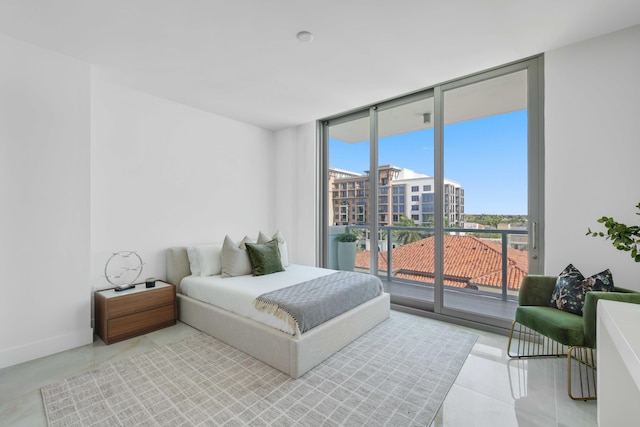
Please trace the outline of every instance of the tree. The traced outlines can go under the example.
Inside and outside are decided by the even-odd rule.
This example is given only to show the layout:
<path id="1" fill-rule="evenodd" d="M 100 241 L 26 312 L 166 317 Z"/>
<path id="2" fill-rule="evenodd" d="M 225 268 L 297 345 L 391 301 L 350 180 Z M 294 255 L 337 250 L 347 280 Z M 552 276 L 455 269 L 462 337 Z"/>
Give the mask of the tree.
<path id="1" fill-rule="evenodd" d="M 415 242 L 424 238 L 427 236 L 427 232 L 416 230 L 410 230 L 405 229 L 393 231 L 397 241 L 398 242 L 404 245 L 410 243 Z M 400 216 L 398 222 L 394 223 L 394 226 L 411 227 L 418 227 L 413 220 L 408 218 L 405 216 Z"/>

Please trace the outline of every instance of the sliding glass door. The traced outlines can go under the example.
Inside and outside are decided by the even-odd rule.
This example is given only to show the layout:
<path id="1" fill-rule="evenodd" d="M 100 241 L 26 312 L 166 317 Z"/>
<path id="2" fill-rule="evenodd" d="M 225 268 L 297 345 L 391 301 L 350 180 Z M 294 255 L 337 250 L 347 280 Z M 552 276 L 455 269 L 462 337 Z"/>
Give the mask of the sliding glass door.
<path id="1" fill-rule="evenodd" d="M 442 86 L 443 128 L 443 223 L 443 313 L 449 309 L 512 318 L 521 278 L 528 273 L 528 120 L 527 69 L 506 69 Z"/>
<path id="2" fill-rule="evenodd" d="M 335 120 L 326 129 L 328 166 L 326 171 L 327 197 L 326 228 L 325 232 L 329 248 L 326 266 L 330 268 L 366 272 L 376 272 L 370 265 L 370 258 L 366 252 L 370 249 L 371 233 L 371 222 L 377 215 L 371 202 L 370 179 L 369 173 L 370 165 L 371 142 L 369 134 L 370 128 L 369 113 L 367 111 Z M 346 260 L 342 250 L 339 258 L 339 235 L 350 232 L 355 235 L 356 241 L 349 246 L 355 246 L 355 259 Z"/>
<path id="3" fill-rule="evenodd" d="M 541 83 L 542 58 L 536 58 L 479 74 L 374 105 L 350 114 L 321 121 L 321 140 L 324 151 L 323 183 L 324 187 L 323 265 L 338 269 L 336 236 L 346 230 L 357 234 L 354 270 L 380 275 L 395 303 L 503 327 L 513 318 L 519 284 L 523 274 L 541 272 L 543 249 L 541 238 L 543 205 Z"/>
<path id="4" fill-rule="evenodd" d="M 433 304 L 434 290 L 434 198 L 435 194 L 434 171 L 434 134 L 433 129 L 434 107 L 433 91 L 426 91 L 417 95 L 402 98 L 379 106 L 377 110 L 378 139 L 379 207 L 379 223 L 381 227 L 378 262 L 378 273 L 388 280 L 388 290 L 424 303 Z"/>

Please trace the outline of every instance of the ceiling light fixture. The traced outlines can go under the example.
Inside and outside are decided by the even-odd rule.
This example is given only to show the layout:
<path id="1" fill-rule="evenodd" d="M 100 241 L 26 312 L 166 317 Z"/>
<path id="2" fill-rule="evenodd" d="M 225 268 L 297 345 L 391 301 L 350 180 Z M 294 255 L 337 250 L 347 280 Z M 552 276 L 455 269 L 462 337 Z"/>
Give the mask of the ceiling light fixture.
<path id="1" fill-rule="evenodd" d="M 313 34 L 308 31 L 299 31 L 296 36 L 299 41 L 304 42 L 311 42 L 313 39 Z"/>

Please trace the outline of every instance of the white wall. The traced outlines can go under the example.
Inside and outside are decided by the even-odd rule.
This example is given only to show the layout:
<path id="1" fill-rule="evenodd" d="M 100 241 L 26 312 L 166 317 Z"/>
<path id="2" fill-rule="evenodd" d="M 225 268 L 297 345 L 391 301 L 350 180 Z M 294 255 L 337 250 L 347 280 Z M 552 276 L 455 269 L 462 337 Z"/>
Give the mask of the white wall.
<path id="1" fill-rule="evenodd" d="M 633 262 L 628 253 L 615 250 L 610 241 L 584 236 L 588 227 L 604 231 L 604 227 L 595 221 L 602 216 L 611 216 L 628 224 L 640 225 L 635 206 L 640 200 L 640 85 L 637 80 L 640 67 L 640 25 L 629 29 L 546 53 L 545 58 L 545 167 L 546 193 L 545 272 L 557 275 L 570 261 L 587 276 L 610 267 L 616 285 L 640 290 L 640 263 Z"/>
<path id="2" fill-rule="evenodd" d="M 104 288 L 109 285 L 103 277 L 105 263 L 112 252 L 123 250 L 137 250 L 145 263 L 143 277 L 165 278 L 165 250 L 168 246 L 221 242 L 226 234 L 239 241 L 246 234 L 256 239 L 260 228 L 268 233 L 275 232 L 274 211 L 274 181 L 277 168 L 274 159 L 274 136 L 272 132 L 139 92 L 95 77 L 91 86 L 92 147 L 91 156 L 91 249 L 92 257 L 91 282 L 94 288 Z"/>
<path id="3" fill-rule="evenodd" d="M 316 265 L 317 239 L 316 225 L 318 218 L 319 203 L 317 199 L 317 178 L 318 174 L 316 157 L 316 126 L 314 122 L 276 132 L 275 138 L 275 162 L 278 171 L 275 183 L 276 192 L 275 197 L 276 204 L 275 217 L 276 226 L 281 230 L 287 242 L 290 262 L 299 264 Z"/>
<path id="4" fill-rule="evenodd" d="M 0 368 L 89 343 L 94 339 L 91 320 L 93 290 L 109 286 L 103 276 L 104 264 L 113 250 L 138 250 L 145 262 L 144 275 L 165 278 L 165 250 L 168 246 L 221 241 L 227 233 L 240 240 L 246 233 L 255 238 L 260 229 L 271 233 L 277 228 L 274 217 L 275 173 L 274 133 L 148 95 L 92 76 L 90 65 L 52 52 L 0 36 L 0 237 L 0 271 L 4 272 L 0 302 Z"/>
<path id="5" fill-rule="evenodd" d="M 0 204 L 0 269 L 2 273 L 0 305 L 0 368 L 71 348 L 91 342 L 89 269 L 90 255 L 89 197 L 90 116 L 89 89 L 90 69 L 88 64 L 8 38 L 0 35 Z"/>

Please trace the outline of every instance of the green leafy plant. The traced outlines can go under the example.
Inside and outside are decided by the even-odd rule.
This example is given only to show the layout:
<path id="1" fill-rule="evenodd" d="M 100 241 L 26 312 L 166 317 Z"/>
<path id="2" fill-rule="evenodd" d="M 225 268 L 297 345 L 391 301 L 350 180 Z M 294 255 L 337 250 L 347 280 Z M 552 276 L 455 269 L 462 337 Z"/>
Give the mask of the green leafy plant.
<path id="1" fill-rule="evenodd" d="M 610 240 L 615 248 L 622 251 L 631 251 L 631 256 L 635 262 L 640 262 L 640 226 L 628 226 L 622 223 L 615 221 L 614 218 L 604 216 L 596 221 L 603 224 L 607 230 L 608 233 L 593 231 L 589 228 L 586 234 L 595 237 L 603 237 L 608 240 Z M 640 202 L 635 206 L 640 211 Z M 640 213 L 636 213 L 636 215 L 640 215 Z"/>
<path id="2" fill-rule="evenodd" d="M 337 236 L 338 243 L 339 242 L 356 242 L 358 238 L 356 234 L 350 232 L 346 232 Z"/>
<path id="3" fill-rule="evenodd" d="M 397 230 L 392 233 L 395 235 L 397 241 L 402 245 L 418 241 L 427 237 L 427 233 L 418 230 L 405 229 L 401 230 Z M 394 226 L 411 227 L 418 227 L 413 220 L 405 216 L 400 216 L 399 221 L 393 224 Z"/>

